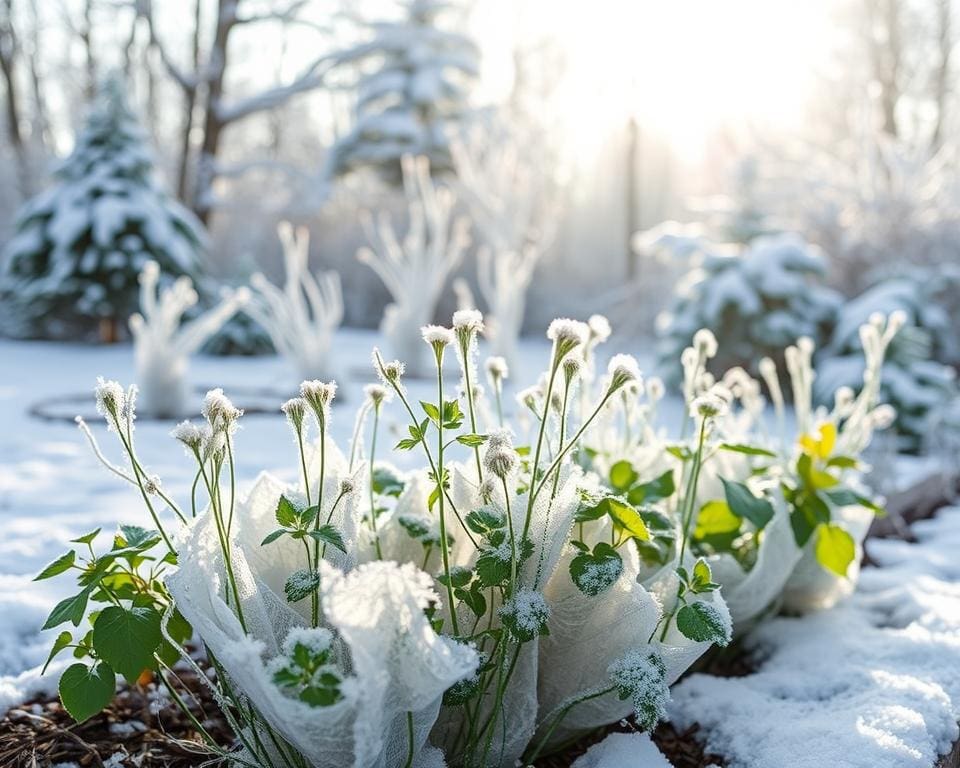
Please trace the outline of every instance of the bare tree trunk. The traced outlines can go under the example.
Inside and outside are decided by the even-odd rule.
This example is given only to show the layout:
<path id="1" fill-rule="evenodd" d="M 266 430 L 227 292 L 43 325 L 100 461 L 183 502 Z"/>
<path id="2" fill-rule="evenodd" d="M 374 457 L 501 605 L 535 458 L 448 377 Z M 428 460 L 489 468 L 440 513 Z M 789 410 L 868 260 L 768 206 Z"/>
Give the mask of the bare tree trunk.
<path id="1" fill-rule="evenodd" d="M 210 194 L 221 137 L 224 125 L 219 116 L 218 111 L 223 93 L 223 86 L 228 63 L 228 44 L 230 34 L 236 23 L 239 0 L 218 0 L 218 14 L 213 43 L 210 50 L 210 65 L 212 70 L 208 78 L 204 112 L 203 139 L 201 143 L 195 197 L 193 201 L 193 209 L 204 225 L 208 224 L 211 212 Z"/>
<path id="2" fill-rule="evenodd" d="M 939 64 L 934 74 L 934 98 L 936 109 L 936 116 L 930 142 L 932 151 L 936 152 L 942 146 L 945 127 L 948 97 L 950 93 L 950 80 L 951 56 L 953 44 L 951 10 L 951 0 L 936 0 L 937 10 L 937 40 L 939 55 Z"/>
<path id="3" fill-rule="evenodd" d="M 30 51 L 28 59 L 33 100 L 33 126 L 31 136 L 44 151 L 51 146 L 50 126 L 39 63 L 41 46 L 40 41 L 40 23 L 37 8 L 37 0 L 30 0 L 32 26 Z"/>
<path id="4" fill-rule="evenodd" d="M 26 150 L 21 130 L 20 104 L 15 71 L 19 50 L 19 43 L 13 25 L 13 0 L 4 0 L 0 10 L 0 64 L 7 95 L 5 107 L 8 137 L 15 154 L 17 164 L 19 190 L 23 198 L 30 195 L 29 168 Z"/>
<path id="5" fill-rule="evenodd" d="M 901 26 L 902 18 L 901 0 L 867 0 L 867 23 L 869 27 L 869 40 L 872 70 L 874 78 L 880 88 L 880 102 L 882 125 L 882 132 L 894 138 L 900 135 L 896 111 L 900 99 L 902 51 Z"/>
<path id="6" fill-rule="evenodd" d="M 192 199 L 188 199 L 189 191 L 189 171 L 192 141 L 191 141 L 194 122 L 194 113 L 196 105 L 197 89 L 195 85 L 184 90 L 184 120 L 181 132 L 181 144 L 177 177 L 176 195 L 184 204 L 192 205 Z M 193 72 L 198 71 L 200 64 L 200 31 L 202 0 L 195 0 L 192 36 L 192 54 Z"/>
<path id="7" fill-rule="evenodd" d="M 79 35 L 86 53 L 86 69 L 87 73 L 86 94 L 88 99 L 92 99 L 98 89 L 98 68 L 97 59 L 94 49 L 92 12 L 93 6 L 93 0 L 86 0 L 83 11 L 83 20 Z"/>

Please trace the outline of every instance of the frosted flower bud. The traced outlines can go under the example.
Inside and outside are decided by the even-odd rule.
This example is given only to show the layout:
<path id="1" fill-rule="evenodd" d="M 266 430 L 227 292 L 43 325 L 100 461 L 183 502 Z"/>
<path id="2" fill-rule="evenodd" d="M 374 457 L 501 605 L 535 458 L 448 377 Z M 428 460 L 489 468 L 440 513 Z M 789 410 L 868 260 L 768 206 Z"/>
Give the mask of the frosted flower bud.
<path id="1" fill-rule="evenodd" d="M 302 430 L 307 407 L 307 403 L 305 399 L 301 397 L 297 397 L 288 400 L 281 405 L 281 410 L 285 415 L 288 421 L 298 433 Z"/>
<path id="2" fill-rule="evenodd" d="M 604 315 L 599 314 L 595 314 L 590 316 L 587 322 L 589 333 L 589 340 L 594 344 L 602 343 L 608 340 L 612 331 L 609 321 Z"/>
<path id="3" fill-rule="evenodd" d="M 694 399 L 691 404 L 690 409 L 691 415 L 705 418 L 712 418 L 721 417 L 726 414 L 729 408 L 729 399 L 724 397 L 720 392 L 718 387 L 713 387 L 705 393 Z"/>
<path id="4" fill-rule="evenodd" d="M 540 395 L 540 390 L 538 386 L 530 386 L 517 393 L 516 398 L 518 403 L 533 410 L 536 410 L 537 399 Z"/>
<path id="5" fill-rule="evenodd" d="M 555 365 L 574 349 L 586 342 L 589 332 L 587 325 L 579 321 L 563 318 L 552 320 L 548 328 L 547 338 L 554 342 L 555 348 Z"/>
<path id="6" fill-rule="evenodd" d="M 614 392 L 627 384 L 641 381 L 641 376 L 636 359 L 632 355 L 618 354 L 612 357 L 608 365 L 608 373 L 610 380 L 608 392 Z"/>
<path id="7" fill-rule="evenodd" d="M 888 404 L 881 404 L 874 409 L 870 415 L 871 423 L 875 429 L 882 430 L 889 428 L 895 422 L 897 415 L 896 409 L 892 406 Z"/>
<path id="8" fill-rule="evenodd" d="M 487 441 L 488 448 L 512 447 L 512 434 L 509 428 L 500 428 L 491 431 L 488 436 Z"/>
<path id="9" fill-rule="evenodd" d="M 126 408 L 126 397 L 123 388 L 116 380 L 106 380 L 102 377 L 98 377 L 95 389 L 96 406 L 97 410 L 104 418 L 116 420 L 122 419 Z"/>
<path id="10" fill-rule="evenodd" d="M 405 366 L 401 361 L 395 360 L 388 362 L 384 362 L 381 357 L 378 349 L 374 347 L 373 354 L 373 359 L 374 367 L 383 384 L 387 386 L 394 386 L 399 387 L 401 379 L 405 371 Z"/>
<path id="11" fill-rule="evenodd" d="M 214 430 L 229 429 L 243 414 L 242 410 L 236 408 L 220 387 L 207 392 L 200 412 Z"/>
<path id="12" fill-rule="evenodd" d="M 426 325 L 421 328 L 421 334 L 423 339 L 433 350 L 438 359 L 442 359 L 443 351 L 447 346 L 455 343 L 456 339 L 454 332 L 447 328 L 437 325 Z"/>
<path id="13" fill-rule="evenodd" d="M 718 344 L 715 335 L 709 329 L 703 328 L 695 333 L 693 339 L 693 346 L 696 350 L 698 354 L 707 359 L 715 357 L 718 350 Z"/>
<path id="14" fill-rule="evenodd" d="M 484 467 L 491 473 L 503 480 L 505 480 L 517 466 L 519 460 L 518 455 L 513 449 L 505 446 L 491 448 L 485 453 L 484 460 Z"/>
<path id="15" fill-rule="evenodd" d="M 558 414 L 561 414 L 563 405 L 562 396 L 558 391 L 552 391 L 550 399 L 550 405 L 552 410 Z"/>
<path id="16" fill-rule="evenodd" d="M 489 476 L 483 479 L 478 489 L 479 494 L 485 503 L 489 503 L 490 498 L 492 497 L 496 489 L 496 482 Z"/>
<path id="17" fill-rule="evenodd" d="M 364 392 L 365 396 L 375 408 L 379 408 L 382 403 L 389 402 L 392 398 L 392 393 L 385 386 L 376 384 L 369 384 L 364 387 Z"/>
<path id="18" fill-rule="evenodd" d="M 652 377 L 646 381 L 646 390 L 648 397 L 651 402 L 656 402 L 662 399 L 665 393 L 665 386 L 662 380 L 658 377 Z"/>
<path id="19" fill-rule="evenodd" d="M 204 431 L 198 426 L 186 420 L 181 422 L 171 431 L 170 435 L 192 451 L 199 452 L 204 439 Z"/>
<path id="20" fill-rule="evenodd" d="M 355 481 L 352 477 L 346 476 L 339 480 L 339 491 L 340 495 L 348 495 L 353 493 L 356 487 Z"/>
<path id="21" fill-rule="evenodd" d="M 335 381 L 327 382 L 316 380 L 310 380 L 301 382 L 300 393 L 313 412 L 321 429 L 325 429 L 326 423 L 329 418 L 331 405 L 336 395 L 337 385 Z"/>
<path id="22" fill-rule="evenodd" d="M 497 356 L 492 356 L 486 359 L 485 367 L 488 375 L 493 382 L 495 387 L 498 386 L 501 381 L 509 378 L 509 371 L 507 363 L 503 357 Z"/>
<path id="23" fill-rule="evenodd" d="M 566 384 L 570 383 L 581 374 L 584 363 L 583 359 L 578 355 L 569 355 L 562 361 L 562 366 Z"/>
<path id="24" fill-rule="evenodd" d="M 213 429 L 210 425 L 206 425 L 202 430 L 203 434 L 200 451 L 202 461 L 205 462 L 213 458 L 217 458 L 223 455 L 226 447 L 226 432 L 221 429 Z"/>
<path id="25" fill-rule="evenodd" d="M 161 481 L 158 475 L 144 476 L 144 492 L 150 495 L 156 495 L 160 489 Z"/>
<path id="26" fill-rule="evenodd" d="M 481 312 L 475 309 L 463 309 L 455 312 L 452 318 L 452 324 L 454 332 L 461 347 L 465 348 L 470 345 L 478 333 L 482 332 L 484 328 L 483 317 Z"/>

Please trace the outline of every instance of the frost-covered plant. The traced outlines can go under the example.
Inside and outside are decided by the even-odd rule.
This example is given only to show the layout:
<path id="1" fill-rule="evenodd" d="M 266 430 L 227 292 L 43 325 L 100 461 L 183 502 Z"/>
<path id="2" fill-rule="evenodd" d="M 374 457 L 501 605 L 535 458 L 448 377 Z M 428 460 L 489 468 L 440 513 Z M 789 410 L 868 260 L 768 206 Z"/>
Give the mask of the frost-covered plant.
<path id="1" fill-rule="evenodd" d="M 28 201 L 19 212 L 14 235 L 4 248 L 0 278 L 0 299 L 9 309 L 9 332 L 29 336 L 75 338 L 90 334 L 102 323 L 101 336 L 111 337 L 137 307 L 137 277 L 149 260 L 158 262 L 165 275 L 195 275 L 199 258 L 205 247 L 205 233 L 195 217 L 164 192 L 156 179 L 147 137 L 128 105 L 121 78 L 107 79 L 70 156 L 55 170 L 55 184 Z"/>
<path id="2" fill-rule="evenodd" d="M 663 715 L 670 684 L 711 645 L 730 641 L 730 618 L 706 560 L 696 550 L 695 525 L 703 475 L 718 439 L 726 403 L 717 391 L 698 392 L 692 410 L 693 436 L 664 454 L 684 456 L 683 464 L 624 493 L 580 466 L 592 452 L 584 438 L 618 409 L 639 409 L 643 387 L 635 359 L 617 354 L 583 399 L 577 394 L 600 324 L 558 319 L 549 326 L 550 364 L 529 398 L 530 444 L 516 445 L 520 433 L 488 410 L 474 370 L 480 314 L 469 309 L 456 314 L 452 328 L 425 325 L 421 334 L 435 373 L 435 396 L 413 403 L 405 385 L 405 366 L 374 351 L 373 364 L 381 383 L 368 387 L 346 454 L 329 437 L 337 384 L 311 379 L 282 408 L 293 434 L 300 477 L 292 486 L 262 474 L 246 499 L 237 498 L 233 435 L 242 414 L 219 389 L 207 394 L 200 424 L 184 422 L 172 432 L 198 467 L 187 514 L 172 501 L 138 460 L 133 445 L 134 394 L 109 381 L 98 386 L 99 407 L 118 436 L 129 467 L 110 465 L 87 430 L 96 452 L 112 471 L 139 488 L 157 531 L 119 537 L 106 554 L 66 555 L 41 574 L 49 577 L 78 564 L 80 593 L 56 607 L 47 626 L 92 623 L 92 634 L 59 639 L 53 655 L 71 645 L 81 660 L 65 674 L 60 697 L 80 720 L 109 702 L 117 671 L 131 681 L 148 670 L 183 703 L 171 666 L 176 651 L 188 666 L 196 663 L 183 647 L 189 625 L 217 674 L 210 682 L 238 741 L 236 748 L 210 742 L 211 751 L 248 766 L 514 766 L 556 749 L 567 739 L 632 714 L 648 729 Z M 391 399 L 408 426 L 394 450 L 422 457 L 419 468 L 403 474 L 375 456 L 381 413 Z M 460 365 L 460 391 L 445 380 L 444 361 L 455 353 Z M 170 506 L 183 528 L 173 535 L 160 505 Z M 501 360 L 486 367 L 495 383 L 506 376 Z M 87 612 L 87 602 L 110 603 L 111 611 Z"/>
<path id="3" fill-rule="evenodd" d="M 313 276 L 308 267 L 309 233 L 305 227 L 296 228 L 284 221 L 278 227 L 278 234 L 283 247 L 285 271 L 285 281 L 282 289 L 272 284 L 261 274 L 257 273 L 251 277 L 252 296 L 244 310 L 268 332 L 276 350 L 291 362 L 302 379 L 324 379 L 332 377 L 334 371 L 331 348 L 334 334 L 342 322 L 344 309 L 339 275 L 334 270 Z"/>
<path id="4" fill-rule="evenodd" d="M 755 364 L 763 357 L 777 358 L 788 344 L 801 337 L 809 337 L 820 342 L 831 327 L 841 300 L 839 295 L 818 283 L 826 275 L 826 261 L 820 250 L 792 234 L 758 237 L 745 246 L 717 245 L 698 235 L 683 236 L 672 233 L 647 243 L 650 251 L 666 249 L 679 256 L 693 259 L 694 267 L 678 284 L 672 306 L 657 318 L 658 355 L 671 377 L 679 372 L 676 362 L 699 328 L 709 328 L 724 341 L 723 354 L 712 361 L 712 371 L 717 374 L 730 367 L 739 366 L 756 373 Z"/>
<path id="5" fill-rule="evenodd" d="M 178 417 L 188 412 L 190 394 L 187 377 L 189 358 L 236 312 L 247 302 L 250 293 L 245 288 L 226 292 L 219 304 L 184 323 L 182 316 L 197 304 L 198 296 L 189 277 L 181 276 L 169 287 L 160 289 L 160 265 L 151 261 L 146 263 L 140 275 L 140 311 L 130 316 L 129 325 L 133 340 L 136 376 L 142 397 L 142 412 L 158 417 Z"/>
<path id="6" fill-rule="evenodd" d="M 484 246 L 477 251 L 478 285 L 488 309 L 488 334 L 493 354 L 502 357 L 512 366 L 517 362 L 517 341 L 523 324 L 526 295 L 538 263 L 554 237 L 559 215 L 558 185 L 551 160 L 541 139 L 501 121 L 492 121 L 451 144 L 461 194 L 468 203 L 477 229 L 483 237 Z"/>
<path id="7" fill-rule="evenodd" d="M 842 387 L 857 389 L 861 384 L 864 370 L 863 345 L 858 329 L 876 313 L 898 313 L 903 315 L 905 326 L 893 341 L 885 358 L 883 374 L 882 399 L 896 409 L 898 417 L 895 423 L 902 449 L 914 452 L 923 448 L 925 439 L 931 431 L 947 428 L 941 421 L 943 411 L 958 395 L 954 369 L 936 361 L 952 357 L 955 341 L 949 318 L 934 294 L 940 279 L 923 276 L 919 279 L 904 277 L 883 281 L 841 307 L 831 341 L 820 352 L 818 359 L 819 376 L 814 390 L 815 400 L 828 405 L 833 393 Z"/>
<path id="8" fill-rule="evenodd" d="M 432 361 L 420 340 L 420 328 L 432 322 L 437 304 L 448 276 L 458 265 L 469 242 L 469 224 L 466 218 L 454 215 L 455 196 L 449 188 L 435 185 L 431 178 L 428 158 L 405 155 L 402 162 L 404 189 L 408 212 L 408 224 L 405 237 L 399 240 L 388 212 L 382 211 L 375 217 L 367 213 L 361 218 L 370 246 L 359 249 L 356 257 L 376 272 L 392 295 L 393 301 L 385 310 L 380 326 L 391 353 L 405 361 L 411 373 L 418 376 L 427 375 Z"/>

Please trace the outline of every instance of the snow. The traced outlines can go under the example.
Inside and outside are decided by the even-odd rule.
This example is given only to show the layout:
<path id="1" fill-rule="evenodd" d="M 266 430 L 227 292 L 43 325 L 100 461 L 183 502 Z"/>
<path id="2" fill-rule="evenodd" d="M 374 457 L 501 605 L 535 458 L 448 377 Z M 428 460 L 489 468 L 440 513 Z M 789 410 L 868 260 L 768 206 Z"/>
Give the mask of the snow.
<path id="1" fill-rule="evenodd" d="M 960 566 L 954 555 L 960 543 L 960 506 L 942 509 L 936 518 L 915 524 L 916 545 L 897 540 L 868 540 L 867 552 L 881 567 L 865 568 L 854 597 L 832 609 L 800 619 L 779 617 L 761 626 L 746 640 L 761 662 L 756 673 L 729 679 L 696 674 L 673 689 L 672 720 L 682 729 L 697 721 L 703 727 L 708 750 L 726 756 L 731 767 L 789 765 L 795 768 L 820 768 L 827 765 L 897 768 L 928 767 L 957 740 L 960 711 Z"/>
<path id="2" fill-rule="evenodd" d="M 671 764 L 660 752 L 646 733 L 612 733 L 599 743 L 593 746 L 582 756 L 574 762 L 572 768 L 671 768 Z"/>

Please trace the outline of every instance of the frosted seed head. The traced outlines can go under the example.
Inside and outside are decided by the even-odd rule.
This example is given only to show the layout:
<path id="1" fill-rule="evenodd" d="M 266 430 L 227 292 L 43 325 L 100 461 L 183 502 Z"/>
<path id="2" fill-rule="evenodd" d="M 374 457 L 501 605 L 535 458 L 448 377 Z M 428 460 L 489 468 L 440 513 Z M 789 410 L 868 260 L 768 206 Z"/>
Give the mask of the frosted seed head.
<path id="1" fill-rule="evenodd" d="M 492 356 L 486 359 L 485 365 L 487 373 L 496 388 L 501 382 L 509 378 L 509 369 L 506 361 L 503 357 L 497 356 Z"/>
<path id="2" fill-rule="evenodd" d="M 718 349 L 718 344 L 715 335 L 709 329 L 703 328 L 695 333 L 693 339 L 693 346 L 699 355 L 704 359 L 710 359 L 716 356 Z"/>
<path id="3" fill-rule="evenodd" d="M 636 360 L 632 355 L 618 354 L 612 357 L 608 365 L 608 375 L 610 380 L 608 391 L 612 393 L 618 390 L 627 384 L 641 381 L 641 374 Z"/>
<path id="4" fill-rule="evenodd" d="M 307 403 L 305 399 L 301 397 L 296 397 L 288 400 L 281 405 L 281 410 L 286 416 L 288 421 L 295 430 L 299 433 L 302 429 L 307 407 Z"/>
<path id="5" fill-rule="evenodd" d="M 353 478 L 348 476 L 340 478 L 339 485 L 339 494 L 344 496 L 352 494 L 356 488 L 356 484 Z"/>
<path id="6" fill-rule="evenodd" d="M 487 476 L 483 480 L 479 486 L 478 491 L 485 504 L 489 503 L 496 489 L 496 483 L 491 477 Z"/>
<path id="7" fill-rule="evenodd" d="M 401 379 L 405 371 L 405 366 L 401 361 L 395 360 L 388 362 L 383 361 L 378 348 L 373 349 L 372 357 L 374 368 L 382 383 L 386 386 L 399 387 Z"/>
<path id="8" fill-rule="evenodd" d="M 364 394 L 367 399 L 375 408 L 379 408 L 383 403 L 388 402 L 392 399 L 392 392 L 386 387 L 379 384 L 369 384 L 364 387 Z"/>
<path id="9" fill-rule="evenodd" d="M 715 385 L 706 392 L 693 400 L 690 406 L 691 415 L 701 417 L 705 419 L 723 417 L 728 411 L 732 396 L 728 389 L 720 385 Z"/>
<path id="10" fill-rule="evenodd" d="M 198 425 L 186 420 L 179 423 L 170 433 L 171 437 L 179 441 L 187 448 L 191 451 L 199 453 L 204 439 L 204 432 Z"/>
<path id="11" fill-rule="evenodd" d="M 652 377 L 646 381 L 646 391 L 648 398 L 651 402 L 656 402 L 662 399 L 665 393 L 665 386 L 661 378 L 657 377 Z"/>
<path id="12" fill-rule="evenodd" d="M 555 352 L 554 366 L 576 348 L 585 343 L 589 335 L 589 329 L 585 323 L 567 318 L 559 318 L 553 320 L 548 327 L 547 338 L 554 342 Z"/>
<path id="13" fill-rule="evenodd" d="M 475 309 L 464 309 L 454 312 L 452 319 L 452 327 L 462 348 L 468 346 L 474 339 L 476 335 L 484 330 L 483 316 L 481 312 Z"/>
<path id="14" fill-rule="evenodd" d="M 531 409 L 536 410 L 537 399 L 541 396 L 541 392 L 539 386 L 533 385 L 522 390 L 516 394 L 517 401 L 520 405 Z"/>
<path id="15" fill-rule="evenodd" d="M 581 374 L 584 364 L 583 359 L 578 355 L 569 355 L 562 361 L 562 366 L 566 384 L 569 384 Z"/>
<path id="16" fill-rule="evenodd" d="M 455 343 L 456 337 L 453 331 L 442 326 L 436 325 L 426 325 L 421 328 L 421 334 L 423 339 L 433 350 L 438 360 L 442 359 L 444 349 L 448 346 Z"/>
<path id="17" fill-rule="evenodd" d="M 127 406 L 125 393 L 122 386 L 116 380 L 106 380 L 102 377 L 98 377 L 95 389 L 96 407 L 98 412 L 110 423 L 124 419 Z"/>
<path id="18" fill-rule="evenodd" d="M 224 455 L 226 446 L 226 432 L 221 429 L 214 429 L 208 424 L 202 428 L 202 437 L 200 449 L 201 460 L 205 463 L 210 459 L 219 458 Z"/>
<path id="19" fill-rule="evenodd" d="M 487 443 L 488 449 L 506 447 L 512 447 L 512 431 L 508 428 L 498 428 L 490 432 L 488 436 Z"/>
<path id="20" fill-rule="evenodd" d="M 517 452 L 511 448 L 506 446 L 497 446 L 486 451 L 484 458 L 484 465 L 487 470 L 502 480 L 506 479 L 518 465 L 519 459 Z"/>
<path id="21" fill-rule="evenodd" d="M 587 322 L 590 343 L 595 345 L 605 342 L 609 339 L 612 331 L 609 321 L 604 315 L 598 314 L 590 315 Z"/>
<path id="22" fill-rule="evenodd" d="M 314 414 L 320 428 L 324 430 L 329 419 L 331 405 L 336 395 L 337 385 L 335 381 L 327 382 L 316 380 L 308 380 L 301 383 L 300 391 L 303 398 Z"/>
<path id="23" fill-rule="evenodd" d="M 235 407 L 228 397 L 227 398 L 220 387 L 207 392 L 200 412 L 214 430 L 223 430 L 230 429 L 242 415 L 243 411 Z"/>

